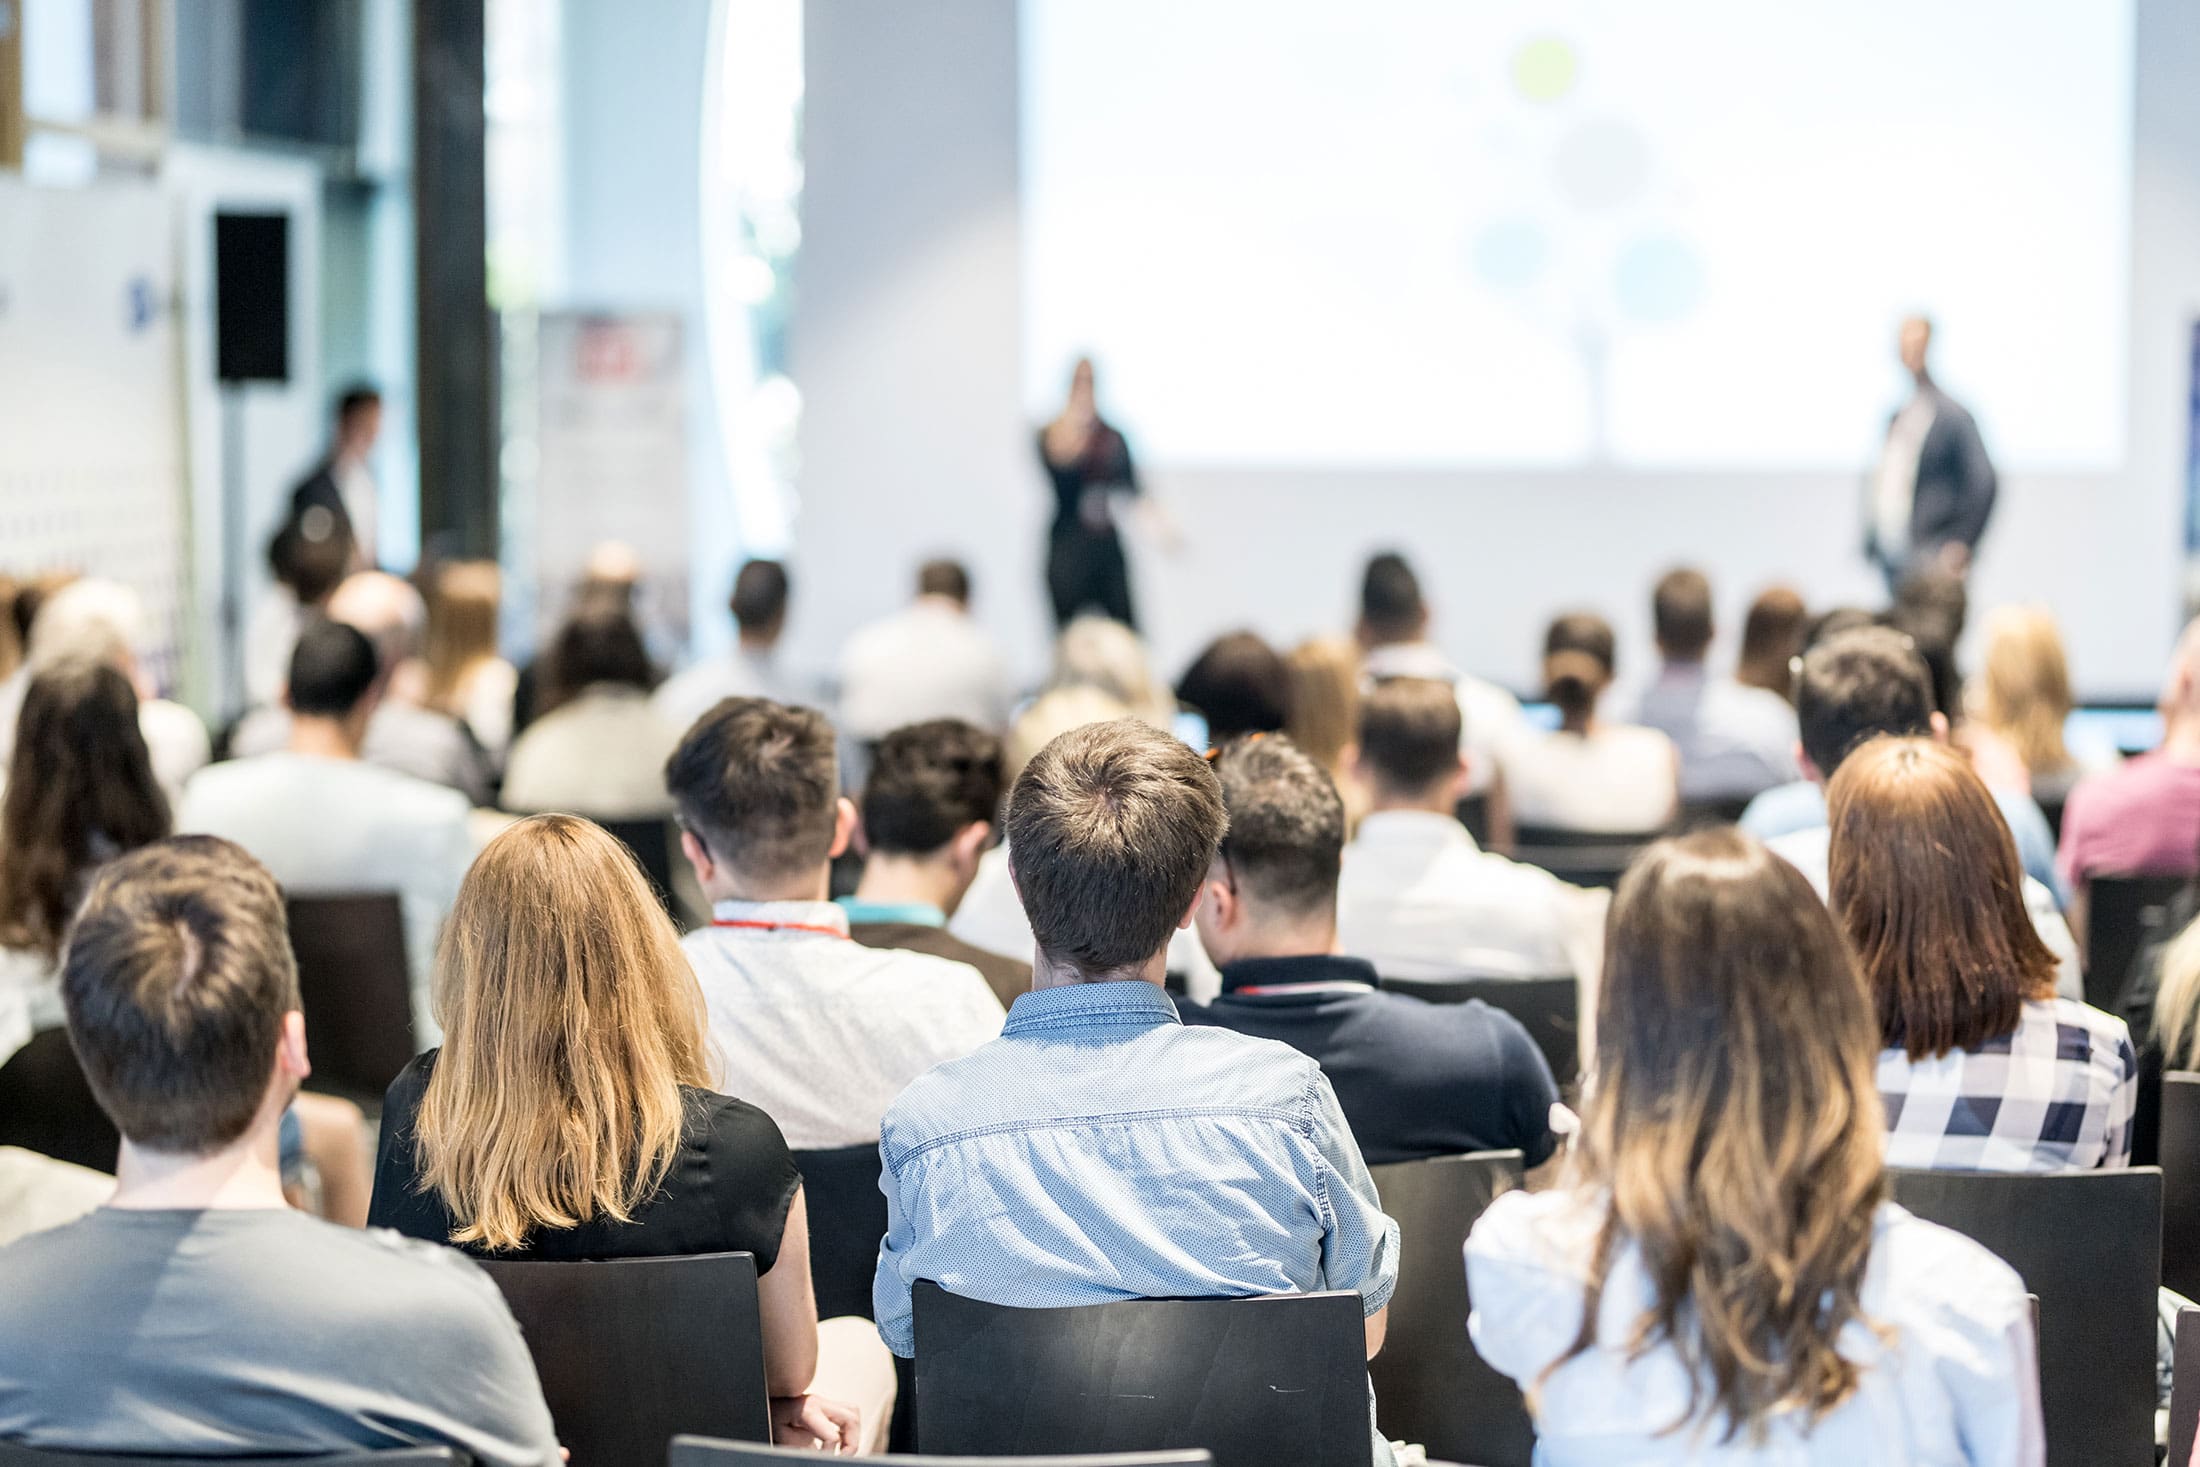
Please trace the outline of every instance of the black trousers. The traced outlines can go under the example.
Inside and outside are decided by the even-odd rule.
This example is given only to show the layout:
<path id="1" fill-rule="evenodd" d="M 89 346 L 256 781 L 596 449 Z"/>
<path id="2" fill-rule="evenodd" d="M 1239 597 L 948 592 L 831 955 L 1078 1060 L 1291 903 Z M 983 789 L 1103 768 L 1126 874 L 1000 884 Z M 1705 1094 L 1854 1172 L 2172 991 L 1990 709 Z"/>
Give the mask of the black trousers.
<path id="1" fill-rule="evenodd" d="M 1048 586 L 1058 629 L 1083 612 L 1096 612 L 1136 628 L 1124 550 L 1120 538 L 1112 529 L 1098 534 L 1072 525 L 1051 535 L 1047 572 Z"/>

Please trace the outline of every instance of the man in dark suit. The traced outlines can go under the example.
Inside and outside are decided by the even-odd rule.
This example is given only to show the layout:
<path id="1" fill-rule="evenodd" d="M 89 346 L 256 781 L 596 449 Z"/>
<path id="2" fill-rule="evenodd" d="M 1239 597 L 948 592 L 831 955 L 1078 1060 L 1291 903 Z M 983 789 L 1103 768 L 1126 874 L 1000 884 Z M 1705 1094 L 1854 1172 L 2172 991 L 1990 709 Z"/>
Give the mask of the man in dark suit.
<path id="1" fill-rule="evenodd" d="M 1964 576 L 1997 498 L 1998 480 L 1972 415 L 1934 383 L 1926 365 L 1933 327 L 1927 318 L 1915 315 L 1902 321 L 1898 339 L 1900 359 L 1915 381 L 1914 394 L 1890 421 L 1881 461 L 1869 486 L 1865 512 L 1867 556 L 1883 570 L 1891 589 L 1913 570 L 1934 567 Z"/>
<path id="2" fill-rule="evenodd" d="M 348 539 L 352 547 L 352 570 L 371 568 L 376 562 L 376 489 L 367 465 L 381 427 L 382 401 L 378 388 L 360 383 L 344 391 L 337 400 L 331 446 L 325 459 L 293 489 L 290 512 L 291 522 L 305 538 L 317 542 L 336 536 Z"/>

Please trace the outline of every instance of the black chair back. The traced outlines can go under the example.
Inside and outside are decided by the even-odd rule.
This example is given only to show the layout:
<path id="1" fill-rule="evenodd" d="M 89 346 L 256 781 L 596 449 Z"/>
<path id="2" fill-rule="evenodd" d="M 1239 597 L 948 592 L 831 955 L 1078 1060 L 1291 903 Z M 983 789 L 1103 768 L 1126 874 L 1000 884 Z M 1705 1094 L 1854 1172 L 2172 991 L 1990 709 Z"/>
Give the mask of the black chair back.
<path id="1" fill-rule="evenodd" d="M 2048 1462 L 2103 1467 L 2145 1467 L 2153 1462 L 2157 1307 L 2162 1231 L 2162 1174 L 2154 1168 L 2037 1175 L 1907 1171 L 1890 1171 L 1893 1199 L 1914 1214 L 1970 1236 L 2009 1263 L 2039 1301 L 2039 1344 Z"/>
<path id="2" fill-rule="evenodd" d="M 692 1433 L 759 1442 L 771 1439 L 755 1260 L 748 1252 L 584 1262 L 482 1262 L 504 1295 L 526 1338 L 559 1438 L 579 1467 L 637 1467 L 662 1461 L 675 1434 Z"/>
<path id="3" fill-rule="evenodd" d="M 2161 1077 L 2159 1163 L 2163 1178 L 2162 1229 L 2162 1284 L 2189 1298 L 2200 1297 L 2200 1073 L 2172 1072 Z"/>
<path id="4" fill-rule="evenodd" d="M 152 1467 L 159 1463 L 197 1464 L 201 1467 L 216 1467 L 220 1464 L 250 1463 L 255 1467 L 378 1467 L 468 1467 L 473 1458 L 453 1447 L 415 1447 L 304 1456 L 247 1456 L 243 1457 L 112 1455 L 48 1451 L 0 1441 L 0 1467 Z"/>
<path id="5" fill-rule="evenodd" d="M 1382 989 L 1439 1003 L 1461 1003 L 1476 999 L 1517 1019 L 1543 1053 L 1559 1086 L 1570 1086 L 1581 1072 L 1579 1006 L 1579 985 L 1571 975 L 1545 978 L 1517 979 L 1466 977 L 1424 980 L 1381 978 Z"/>
<path id="6" fill-rule="evenodd" d="M 959 1297 L 921 1280 L 914 1288 L 918 1449 L 990 1457 L 1015 1454 L 1208 1449 L 1219 1467 L 1366 1467 L 1371 1442 L 1362 1312 L 1356 1293 L 1332 1292 L 1239 1299 L 1131 1300 L 1067 1308 L 1010 1308 Z"/>
<path id="7" fill-rule="evenodd" d="M 1643 849 L 1664 833 L 1622 834 L 1571 831 L 1552 828 L 1522 827 L 1517 833 L 1511 858 L 1547 871 L 1571 883 L 1589 887 L 1614 888 L 1630 863 Z"/>
<path id="8" fill-rule="evenodd" d="M 1683 801 L 1673 828 L 1677 833 L 1688 833 L 1738 823 L 1751 801 L 1750 796 Z"/>
<path id="9" fill-rule="evenodd" d="M 295 895 L 287 901 L 290 937 L 298 967 L 301 999 L 310 1034 L 315 1088 L 331 1090 L 377 1110 L 388 1087 L 416 1054 L 408 952 L 401 904 L 395 892 Z"/>
<path id="10" fill-rule="evenodd" d="M 66 1030 L 54 1029 L 38 1033 L 0 1067 L 0 1145 L 14 1146 L 109 1174 L 116 1169 L 120 1135 L 92 1093 Z"/>
<path id="11" fill-rule="evenodd" d="M 2185 876 L 2135 876 L 2093 875 L 2086 880 L 2085 998 L 2090 1005 L 2115 1013 L 2136 954 L 2149 939 L 2161 933 L 2172 904 L 2192 881 Z"/>
<path id="12" fill-rule="evenodd" d="M 675 911 L 673 900 L 674 852 L 677 846 L 677 825 L 670 818 L 653 817 L 642 819 L 596 819 L 596 823 L 624 845 L 634 857 L 668 911 Z"/>
<path id="13" fill-rule="evenodd" d="M 873 1318 L 873 1283 L 881 1242 L 887 1230 L 887 1203 L 881 1188 L 881 1161 L 876 1143 L 849 1147 L 793 1153 L 803 1180 L 809 1231 L 810 1264 L 820 1319 L 850 1315 Z"/>
<path id="14" fill-rule="evenodd" d="M 858 1467 L 1212 1467 L 1215 1458 L 1204 1450 L 1064 1456 L 968 1457 L 911 1456 L 907 1455 L 838 1457 L 830 1459 Z M 788 1463 L 818 1461 L 817 1453 L 800 1449 L 749 1445 L 685 1436 L 674 1439 L 668 1467 L 785 1467 Z"/>
<path id="15" fill-rule="evenodd" d="M 2168 1449 L 2164 1464 L 2185 1464 L 2190 1462 L 2200 1420 L 2200 1309 L 2187 1308 L 2179 1311 L 2174 1328 L 2174 1372 L 2169 1410 Z"/>
<path id="16" fill-rule="evenodd" d="M 1425 1445 L 1431 1457 L 1486 1467 L 1531 1467 L 1534 1445 L 1533 1425 L 1517 1385 L 1481 1359 L 1464 1328 L 1470 1306 L 1461 1249 L 1474 1223 L 1495 1198 L 1521 1184 L 1523 1157 L 1510 1149 L 1372 1167 L 1384 1211 L 1399 1223 L 1402 1239 L 1398 1288 L 1392 1297 L 1384 1351 L 1368 1364 L 1384 1435 Z"/>

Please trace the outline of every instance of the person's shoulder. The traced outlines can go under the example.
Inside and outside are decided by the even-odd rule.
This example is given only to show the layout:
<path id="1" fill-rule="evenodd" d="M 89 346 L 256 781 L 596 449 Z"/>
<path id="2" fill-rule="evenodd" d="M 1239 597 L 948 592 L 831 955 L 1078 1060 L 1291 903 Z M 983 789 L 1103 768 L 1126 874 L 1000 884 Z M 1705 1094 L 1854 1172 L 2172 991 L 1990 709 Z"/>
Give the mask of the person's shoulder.
<path id="1" fill-rule="evenodd" d="M 1984 1246 L 1961 1233 L 1913 1215 L 1897 1203 L 1884 1202 L 1874 1220 L 1873 1242 L 1867 1267 L 1866 1310 L 1909 1335 L 1927 1335 L 1952 1328 L 1963 1333 L 2001 1334 L 2030 1311 L 2026 1288 L 2016 1271 Z"/>
<path id="2" fill-rule="evenodd" d="M 1603 1217 L 1583 1194 L 1566 1188 L 1533 1193 L 1515 1189 L 1495 1199 L 1475 1223 L 1465 1244 L 1469 1260 L 1485 1261 L 1516 1270 L 1528 1270 L 1574 1279 L 1584 1277 Z"/>
<path id="3" fill-rule="evenodd" d="M 973 1003 L 992 1012 L 997 1024 L 1001 1005 L 983 975 L 972 963 L 930 953 L 901 948 L 869 948 L 855 945 L 878 975 L 889 979 L 897 993 L 937 1002 Z"/>
<path id="4" fill-rule="evenodd" d="M 2049 999 L 2035 1000 L 2027 1006 L 2027 1015 L 2036 1015 L 2057 1027 L 2059 1048 L 2064 1036 L 2080 1036 L 2095 1054 L 2128 1055 L 2134 1052 L 2128 1025 L 2123 1018 L 2074 999 L 2056 997 Z"/>
<path id="5" fill-rule="evenodd" d="M 408 773 L 362 760 L 341 761 L 342 772 L 338 777 L 352 784 L 359 793 L 371 799 L 376 810 L 389 821 L 440 825 L 465 822 L 473 806 L 462 792 Z"/>

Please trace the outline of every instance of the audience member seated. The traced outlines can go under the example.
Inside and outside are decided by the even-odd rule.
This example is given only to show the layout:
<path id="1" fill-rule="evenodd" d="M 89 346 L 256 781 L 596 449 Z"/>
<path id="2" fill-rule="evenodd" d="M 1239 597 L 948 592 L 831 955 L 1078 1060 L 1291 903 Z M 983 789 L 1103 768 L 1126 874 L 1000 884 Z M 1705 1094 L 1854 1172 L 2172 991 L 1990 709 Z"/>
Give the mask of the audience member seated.
<path id="1" fill-rule="evenodd" d="M 1797 777 L 1795 712 L 1778 693 L 1712 675 L 1706 663 L 1715 632 L 1712 589 L 1703 573 L 1682 567 L 1667 573 L 1656 585 L 1652 601 L 1654 634 L 1662 665 L 1632 713 L 1634 721 L 1667 734 L 1680 753 L 1680 797 L 1687 802 L 1724 802 L 1749 798 Z"/>
<path id="2" fill-rule="evenodd" d="M 2191 874 L 2200 863 L 2200 619 L 2186 626 L 2178 641 L 2159 701 L 2166 732 L 2159 748 L 2078 782 L 2065 807 L 2058 863 L 2065 878 L 2075 890 L 2096 874 Z"/>
<path id="3" fill-rule="evenodd" d="M 1005 816 L 1015 873 L 1036 937 L 1035 982 L 998 1039 L 915 1080 L 887 1112 L 880 1145 L 890 1220 L 874 1287 L 879 1333 L 899 1356 L 913 1354 L 911 1287 L 920 1278 L 998 1305 L 1066 1306 L 1122 1299 L 1236 1296 L 1332 1289 L 1361 1293 L 1369 1355 L 1379 1349 L 1398 1266 L 1398 1227 L 1386 1217 L 1333 1090 L 1314 1062 L 1286 1047 L 1212 1027 L 1184 1027 L 1162 984 L 1170 932 L 1190 923 L 1227 820 L 1214 772 L 1181 741 L 1135 720 L 1085 726 L 1050 743 L 1019 776 Z M 1392 1460 L 1378 1435 L 1373 1460 Z"/>
<path id="4" fill-rule="evenodd" d="M 1130 627 L 1094 613 L 1076 616 L 1056 638 L 1048 691 L 1073 688 L 1097 691 L 1129 708 L 1133 715 L 1164 729 L 1171 726 L 1178 711 L 1177 699 L 1154 673 L 1146 645 Z"/>
<path id="5" fill-rule="evenodd" d="M 423 701 L 428 708 L 462 722 L 496 767 L 502 767 L 512 738 L 517 671 L 499 652 L 501 574 L 494 561 L 462 561 L 445 564 L 436 571 L 428 604 Z"/>
<path id="6" fill-rule="evenodd" d="M 1370 1165 L 1483 1150 L 1518 1148 L 1531 1168 L 1549 1159 L 1558 1144 L 1549 1121 L 1559 1094 L 1544 1056 L 1517 1020 L 1478 1001 L 1439 1005 L 1378 990 L 1376 969 L 1364 960 L 1336 955 L 1337 888 L 1345 834 L 1345 808 L 1327 773 L 1283 736 L 1230 743 L 1214 760 L 1229 823 L 1196 909 L 1196 930 L 1221 969 L 1222 995 L 1206 1009 L 1180 1003 L 1185 1018 L 1288 1044 L 1320 1064 Z"/>
<path id="7" fill-rule="evenodd" d="M 26 655 L 38 613 L 53 596 L 80 577 L 73 571 L 51 571 L 13 582 L 8 607 L 8 629 L 17 653 L 4 679 L 0 679 L 0 761 L 4 761 L 12 745 L 17 714 L 28 687 L 30 672 Z"/>
<path id="8" fill-rule="evenodd" d="M 334 620 L 311 625 L 300 635 L 288 678 L 287 748 L 211 766 L 192 779 L 177 813 L 177 829 L 225 836 L 251 851 L 292 894 L 397 892 L 403 906 L 417 1032 L 425 1043 L 434 1038 L 429 989 L 438 932 L 474 852 L 466 798 L 453 790 L 363 760 L 361 751 L 384 688 L 374 646 L 356 628 Z"/>
<path id="9" fill-rule="evenodd" d="M 2074 705 L 2063 643 L 2054 618 L 2044 606 L 2008 606 L 1995 609 L 1985 620 L 1986 647 L 1981 671 L 1966 690 L 1971 745 L 1998 744 L 2024 768 L 2032 796 L 2045 807 L 2062 805 L 2081 776 L 2114 768 L 2122 756 L 2110 740 L 2074 749 L 2066 744 L 2066 725 Z"/>
<path id="10" fill-rule="evenodd" d="M 1529 730 L 1515 696 L 1501 687 L 1459 670 L 1429 638 L 1432 615 L 1415 572 L 1401 554 L 1386 551 L 1369 559 L 1363 574 L 1356 636 L 1363 653 L 1363 673 L 1370 682 L 1407 678 L 1437 680 L 1453 687 L 1459 707 L 1468 773 L 1467 794 L 1492 793 L 1493 805 L 1501 806 L 1505 755 Z M 1510 833 L 1510 823 L 1501 809 L 1493 811 L 1493 829 Z"/>
<path id="11" fill-rule="evenodd" d="M 1615 644 L 1611 624 L 1593 613 L 1570 613 L 1554 620 L 1546 633 L 1543 668 L 1546 699 L 1560 710 L 1561 727 L 1548 733 L 1524 735 L 1508 754 L 1507 777 L 1512 816 L 1517 827 L 1622 834 L 1646 834 L 1664 830 L 1678 813 L 1679 760 L 1673 740 L 1657 729 L 1603 720 L 1598 705 L 1615 677 Z"/>
<path id="12" fill-rule="evenodd" d="M 1789 586 L 1775 585 L 1760 592 L 1747 609 L 1734 681 L 1743 687 L 1766 690 L 1792 704 L 1793 662 L 1804 650 L 1810 620 L 1803 597 Z"/>
<path id="13" fill-rule="evenodd" d="M 1906 636 L 1883 627 L 1860 627 L 1825 638 L 1806 654 L 1797 681 L 1802 753 L 1810 801 L 1796 799 L 1780 813 L 1792 811 L 1798 820 L 1814 804 L 1817 819 L 1770 837 L 1768 847 L 1800 870 L 1823 899 L 1829 894 L 1829 829 L 1822 786 L 1853 751 L 1874 738 L 1928 736 L 1945 742 L 1948 725 L 1933 706 L 1929 672 Z M 2056 958 L 2059 991 L 2073 1000 L 2083 995 L 2082 971 L 2077 945 L 2050 889 L 2027 874 L 2021 882 L 2021 897 L 2040 939 Z M 1992 796 L 2011 832 L 2027 810 L 2039 814 L 2026 795 Z M 1745 810 L 1741 828 L 1750 833 L 1761 806 L 1786 790 L 1771 792 Z"/>
<path id="14" fill-rule="evenodd" d="M 359 755 L 369 764 L 460 792 L 472 806 L 490 803 L 490 768 L 487 753 L 459 720 L 423 705 L 428 682 L 419 661 L 423 650 L 427 615 L 424 599 L 409 583 L 382 571 L 363 571 L 347 577 L 328 600 L 328 619 L 357 629 L 371 641 L 385 676 L 384 695 L 378 700 Z M 241 720 L 231 739 L 232 753 L 247 757 L 278 751 L 290 743 L 290 720 L 287 708 L 261 708 Z"/>
<path id="15" fill-rule="evenodd" d="M 757 1262 L 775 1440 L 784 1445 L 856 1448 L 861 1438 L 852 1413 L 812 1386 L 820 1371 L 820 1335 L 811 1285 L 802 1179 L 773 1119 L 750 1104 L 711 1092 L 702 997 L 671 923 L 624 848 L 598 826 L 569 815 L 540 815 L 509 828 L 485 846 L 460 891 L 437 976 L 445 1043 L 417 1058 L 389 1088 L 370 1224 L 495 1260 L 568 1261 L 749 1251 Z M 872 1356 L 890 1403 L 893 1375 L 867 1323 L 834 1334 L 843 1352 Z"/>
<path id="16" fill-rule="evenodd" d="M 966 1055 L 999 1033 L 1004 1012 L 982 976 L 971 966 L 922 953 L 866 948 L 850 940 L 847 912 L 828 900 L 831 860 L 846 849 L 857 820 L 853 805 L 840 797 L 832 727 L 820 714 L 759 699 L 726 699 L 687 732 L 664 775 L 683 827 L 682 848 L 713 911 L 713 925 L 682 940 L 702 987 L 720 1067 L 718 1089 L 759 1106 L 775 1119 L 797 1152 L 872 1143 L 889 1101 L 934 1064 Z"/>
<path id="17" fill-rule="evenodd" d="M 1880 738 L 1845 758 L 1829 787 L 1831 908 L 1854 951 L 1875 1004 L 1883 1045 L 1877 1076 L 1889 1130 L 1888 1163 L 1922 1169 L 2035 1172 L 2128 1165 L 2138 1072 L 2124 1021 L 2055 994 L 2056 958 L 2039 939 L 2025 908 L 2013 842 L 1987 790 L 1962 754 L 1928 738 Z"/>
<path id="18" fill-rule="evenodd" d="M 281 892 L 267 871 L 229 842 L 184 836 L 115 859 L 98 876 L 72 934 L 63 979 L 71 1039 L 95 1094 L 123 1136 L 113 1200 L 88 1216 L 0 1248 L 0 1297 L 8 1301 L 0 1338 L 0 1438 L 54 1451 L 210 1456 L 298 1455 L 450 1444 L 486 1467 L 559 1467 L 560 1453 L 526 1345 L 494 1285 L 457 1252 L 319 1221 L 286 1206 L 278 1172 L 278 1126 L 310 1065 Z"/>
<path id="19" fill-rule="evenodd" d="M 1886 627 L 1856 627 L 1819 639 L 1805 655 L 1797 678 L 1798 758 L 1805 778 L 1759 795 L 1741 815 L 1741 828 L 1802 869 L 1821 893 L 1825 891 L 1825 784 L 1848 753 L 1866 740 L 1882 735 L 1950 737 L 1948 721 L 1937 708 L 1930 670 L 1910 636 Z M 2027 899 L 2052 946 L 2076 953 L 2059 913 L 2063 901 L 2052 862 L 2053 840 L 2039 806 L 2022 790 L 1994 790 L 1993 797 L 2013 835 L 2028 878 Z"/>
<path id="20" fill-rule="evenodd" d="M 725 654 L 699 661 L 668 679 L 655 691 L 654 706 L 664 725 L 676 730 L 687 730 L 704 714 L 726 698 L 764 698 L 795 702 L 795 690 L 778 665 L 778 650 L 787 625 L 790 591 L 789 573 L 779 561 L 756 559 L 745 562 L 738 570 L 728 604 L 738 632 L 735 647 Z"/>
<path id="21" fill-rule="evenodd" d="M 144 612 L 138 593 L 112 580 L 80 579 L 63 586 L 44 601 L 31 628 L 25 665 L 28 676 L 63 661 L 99 661 L 113 665 L 130 681 L 138 696 L 138 719 L 155 775 L 172 802 L 189 778 L 210 760 L 211 744 L 203 722 L 189 708 L 158 696 L 136 653 L 144 635 Z M 3 740 L 11 745 L 16 732 L 12 709 Z"/>
<path id="22" fill-rule="evenodd" d="M 974 881 L 994 833 L 1004 792 L 1002 743 L 998 737 L 959 719 L 940 719 L 894 730 L 876 744 L 863 791 L 860 814 L 864 869 L 855 894 L 842 900 L 854 940 L 867 947 L 923 952 L 968 964 L 983 976 L 1004 1009 L 1031 988 L 1030 963 L 990 952 L 955 937 L 946 926 Z"/>
<path id="23" fill-rule="evenodd" d="M 996 645 L 970 614 L 971 593 L 969 573 L 958 561 L 939 559 L 926 562 L 918 571 L 916 599 L 899 611 L 852 634 L 840 662 L 840 726 L 843 733 L 863 744 L 881 739 L 895 729 L 950 718 L 995 732 L 1006 726 L 1012 696 L 1005 664 Z"/>
<path id="24" fill-rule="evenodd" d="M 310 621 L 324 614 L 327 600 L 348 573 L 354 554 L 348 531 L 324 508 L 314 507 L 301 516 L 288 517 L 271 538 L 266 555 L 272 582 L 256 602 L 245 630 L 244 675 L 248 707 L 272 707 L 280 702 L 284 678 L 299 632 Z"/>
<path id="25" fill-rule="evenodd" d="M 1216 747 L 1247 734 L 1282 731 L 1289 721 L 1293 679 L 1286 660 L 1257 635 L 1249 631 L 1229 632 L 1208 645 L 1183 674 L 1175 690 L 1179 702 L 1204 718 L 1210 746 Z"/>
<path id="26" fill-rule="evenodd" d="M 1615 898 L 1600 995 L 1594 1073 L 1573 1169 L 1563 1190 L 1499 1197 L 1466 1242 L 1471 1333 L 1481 1356 L 1527 1392 L 1543 1467 L 1604 1467 L 1607 1463 L 1962 1464 L 1974 1467 L 2043 1467 L 2044 1445 L 2035 1344 L 2024 1283 L 1985 1248 L 1885 1201 L 1871 1002 L 1827 913 L 1794 870 L 1729 828 L 1660 843 L 1634 864 Z"/>
<path id="27" fill-rule="evenodd" d="M 1356 769 L 1367 790 L 1370 810 L 1344 851 L 1338 905 L 1340 952 L 1369 961 L 1384 977 L 1405 979 L 1467 976 L 1548 977 L 1579 972 L 1578 941 L 1601 920 L 1603 901 L 1541 870 L 1480 849 L 1454 813 L 1472 761 L 1460 752 L 1459 703 L 1450 685 L 1426 679 L 1395 678 L 1372 687 L 1361 703 Z"/>
<path id="28" fill-rule="evenodd" d="M 1343 636 L 1311 638 L 1293 649 L 1286 659 L 1291 673 L 1290 714 L 1285 727 L 1294 743 L 1328 773 L 1346 804 L 1348 839 L 1364 812 L 1363 795 L 1358 782 L 1348 777 L 1356 738 L 1361 670 L 1357 643 Z"/>
<path id="29" fill-rule="evenodd" d="M 549 653 L 535 720 L 512 743 L 501 799 L 504 808 L 519 812 L 568 811 L 616 821 L 669 815 L 671 806 L 663 786 L 663 765 L 679 742 L 680 730 L 665 723 L 649 696 L 656 676 L 637 626 L 626 612 L 600 603 L 582 607 L 560 628 Z"/>

